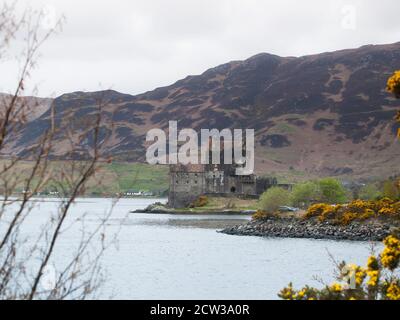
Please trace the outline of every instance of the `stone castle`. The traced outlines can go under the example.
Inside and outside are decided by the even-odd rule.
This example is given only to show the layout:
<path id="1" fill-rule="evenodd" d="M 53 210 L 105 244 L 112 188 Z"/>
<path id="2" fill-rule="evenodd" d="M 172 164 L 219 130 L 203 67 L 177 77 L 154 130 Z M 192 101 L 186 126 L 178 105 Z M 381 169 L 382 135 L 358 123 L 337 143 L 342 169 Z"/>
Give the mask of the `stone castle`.
<path id="1" fill-rule="evenodd" d="M 173 208 L 183 208 L 187 207 L 202 195 L 208 195 L 226 197 L 232 197 L 257 198 L 270 187 L 278 185 L 276 178 L 260 178 L 253 174 L 252 175 L 240 176 L 236 175 L 236 169 L 235 165 L 228 165 L 222 164 L 216 165 L 212 164 L 206 165 L 182 165 L 179 164 L 170 166 L 169 181 L 169 194 L 168 205 Z"/>

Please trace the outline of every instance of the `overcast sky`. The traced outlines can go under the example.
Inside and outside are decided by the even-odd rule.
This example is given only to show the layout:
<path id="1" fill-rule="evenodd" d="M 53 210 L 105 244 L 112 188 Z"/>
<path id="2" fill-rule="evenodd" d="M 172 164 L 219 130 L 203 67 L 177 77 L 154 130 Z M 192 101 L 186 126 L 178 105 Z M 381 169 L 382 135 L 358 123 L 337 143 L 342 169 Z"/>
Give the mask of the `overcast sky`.
<path id="1" fill-rule="evenodd" d="M 43 22 L 43 28 L 50 26 L 55 16 L 65 15 L 66 19 L 62 32 L 52 37 L 42 49 L 42 56 L 32 76 L 31 83 L 37 85 L 41 96 L 56 96 L 63 93 L 81 90 L 92 91 L 109 88 L 125 93 L 136 94 L 169 84 L 188 75 L 200 74 L 207 69 L 232 60 L 241 60 L 262 52 L 266 52 L 286 56 L 297 56 L 360 46 L 367 44 L 382 44 L 400 41 L 400 0 L 200 0 L 19 0 L 20 8 L 29 5 L 37 9 L 44 8 L 49 18 Z M 15 87 L 15 62 L 0 63 L 0 92 L 6 92 Z"/>

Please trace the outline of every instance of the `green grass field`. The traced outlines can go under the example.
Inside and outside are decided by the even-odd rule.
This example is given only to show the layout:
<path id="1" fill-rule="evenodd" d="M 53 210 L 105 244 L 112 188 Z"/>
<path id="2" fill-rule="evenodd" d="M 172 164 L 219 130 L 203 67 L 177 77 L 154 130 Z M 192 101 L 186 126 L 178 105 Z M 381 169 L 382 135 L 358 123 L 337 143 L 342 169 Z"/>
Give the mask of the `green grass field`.
<path id="1" fill-rule="evenodd" d="M 110 181 L 113 185 L 114 190 L 118 190 L 118 192 L 124 192 L 130 190 L 140 191 L 141 190 L 159 193 L 165 192 L 168 188 L 168 166 L 155 166 L 146 164 L 134 163 L 113 163 L 104 165 L 102 170 L 107 174 L 115 177 L 114 184 Z"/>
<path id="2" fill-rule="evenodd" d="M 116 162 L 114 163 L 103 163 L 99 164 L 99 168 L 95 175 L 89 180 L 86 191 L 86 195 L 114 195 L 117 193 L 123 193 L 129 191 L 141 191 L 152 192 L 158 195 L 165 194 L 168 189 L 168 166 L 156 166 L 138 163 L 128 163 Z M 30 173 L 33 163 L 28 161 L 20 161 L 8 175 L 7 181 L 17 180 L 21 182 L 16 183 L 15 192 L 20 192 L 24 190 L 24 186 L 23 181 L 27 178 Z M 56 176 L 64 169 L 67 173 L 70 166 L 71 162 L 65 161 L 51 161 L 47 169 L 54 171 L 54 176 Z M 56 189 L 59 190 L 56 183 L 50 181 L 41 191 L 45 193 Z M 0 167 L 7 161 L 1 160 Z"/>

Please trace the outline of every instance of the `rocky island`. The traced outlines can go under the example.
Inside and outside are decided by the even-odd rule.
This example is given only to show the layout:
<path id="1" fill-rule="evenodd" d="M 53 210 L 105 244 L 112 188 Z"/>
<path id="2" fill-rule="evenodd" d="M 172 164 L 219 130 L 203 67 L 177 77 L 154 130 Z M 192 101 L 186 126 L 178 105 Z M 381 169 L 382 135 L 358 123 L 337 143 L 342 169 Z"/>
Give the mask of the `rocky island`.
<path id="1" fill-rule="evenodd" d="M 347 204 L 339 205 L 330 205 L 322 203 L 310 206 L 306 212 L 293 214 L 271 214 L 259 211 L 253 216 L 253 220 L 244 225 L 240 225 L 222 230 L 221 232 L 230 235 L 271 237 L 300 238 L 363 241 L 381 241 L 391 234 L 399 233 L 400 227 L 400 223 L 399 214 L 400 202 L 386 198 L 375 201 L 371 201 L 355 200 Z"/>
<path id="2" fill-rule="evenodd" d="M 183 208 L 172 208 L 165 204 L 161 203 L 155 203 L 150 205 L 144 209 L 141 209 L 130 212 L 133 213 L 138 213 L 161 214 L 207 214 L 230 215 L 254 215 L 257 211 L 256 209 L 252 209 L 252 204 L 256 202 L 252 200 L 230 199 L 230 201 L 222 198 L 207 198 L 207 204 L 203 206 L 197 207 L 195 206 Z"/>
<path id="3" fill-rule="evenodd" d="M 301 238 L 320 239 L 339 240 L 362 241 L 381 241 L 394 232 L 396 226 L 390 223 L 373 223 L 353 222 L 348 225 L 336 225 L 329 221 L 321 222 L 313 220 L 305 220 L 293 217 L 291 218 L 284 218 L 270 217 L 262 220 L 253 220 L 243 225 L 239 225 L 225 229 L 219 232 L 230 235 L 243 236 L 275 237 L 284 238 Z"/>

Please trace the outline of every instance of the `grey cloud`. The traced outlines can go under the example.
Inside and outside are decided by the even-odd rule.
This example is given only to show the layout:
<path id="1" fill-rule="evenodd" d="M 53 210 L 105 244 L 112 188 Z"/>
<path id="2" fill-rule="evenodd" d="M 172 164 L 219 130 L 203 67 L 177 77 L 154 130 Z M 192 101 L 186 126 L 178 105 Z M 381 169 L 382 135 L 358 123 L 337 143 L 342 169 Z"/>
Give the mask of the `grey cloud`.
<path id="1" fill-rule="evenodd" d="M 51 38 L 43 48 L 43 54 L 38 67 L 33 74 L 32 83 L 39 85 L 41 95 L 59 94 L 77 90 L 98 90 L 102 86 L 128 93 L 138 93 L 171 83 L 190 74 L 198 74 L 215 65 L 233 60 L 244 59 L 261 52 L 268 52 L 285 56 L 296 56 L 359 46 L 367 44 L 399 42 L 400 21 L 397 16 L 400 8 L 398 0 L 302 0 L 145 0 L 86 1 L 70 0 L 20 0 L 20 7 L 27 4 L 39 8 L 44 5 L 53 6 L 58 14 L 63 13 L 67 19 L 62 33 Z M 343 28 L 343 8 L 350 5 L 355 7 L 356 19 L 355 30 Z M 7 75 L 0 77 L 0 87 L 4 90 L 11 90 L 14 78 L 11 64 L 6 64 L 3 70 L 8 70 Z"/>

